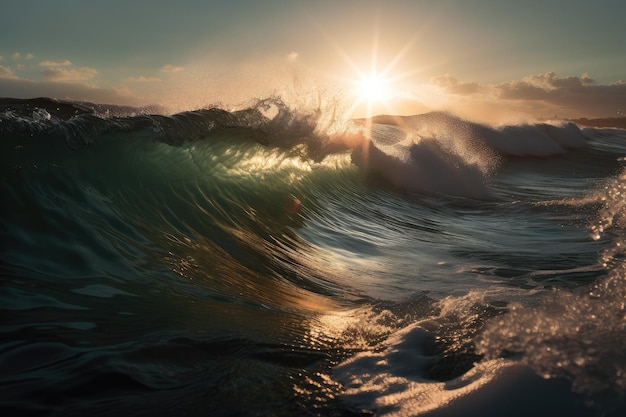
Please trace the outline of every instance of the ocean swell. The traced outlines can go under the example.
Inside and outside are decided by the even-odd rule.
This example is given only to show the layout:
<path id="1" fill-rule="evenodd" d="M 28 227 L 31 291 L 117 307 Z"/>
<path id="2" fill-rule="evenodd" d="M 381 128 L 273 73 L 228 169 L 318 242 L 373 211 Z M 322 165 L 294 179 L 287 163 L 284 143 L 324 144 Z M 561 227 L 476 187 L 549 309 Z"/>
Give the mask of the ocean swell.
<path id="1" fill-rule="evenodd" d="M 2 233 L 0 306 L 3 311 L 0 381 L 5 392 L 2 405 L 9 414 L 118 415 L 122 411 L 138 414 L 261 414 L 294 415 L 408 414 L 453 415 L 476 410 L 501 415 L 512 410 L 505 403 L 511 399 L 520 415 L 556 414 L 561 406 L 571 415 L 584 415 L 592 409 L 612 415 L 606 400 L 618 402 L 624 391 L 624 215 L 623 132 L 583 130 L 569 123 L 544 123 L 496 127 L 466 121 L 445 113 L 340 121 L 320 110 L 294 109 L 273 98 L 239 110 L 210 108 L 170 115 L 133 109 L 41 100 L 23 103 L 8 100 L 0 114 L 0 178 Z M 554 395 L 550 406 L 527 400 Z"/>
<path id="2" fill-rule="evenodd" d="M 449 114 L 436 112 L 418 116 L 402 117 L 379 116 L 370 120 L 344 123 L 327 116 L 321 109 L 302 111 L 291 108 L 277 97 L 258 101 L 243 110 L 229 111 L 214 107 L 170 115 L 144 114 L 138 109 L 132 114 L 128 108 L 89 107 L 85 104 L 59 103 L 40 99 L 34 102 L 4 104 L 5 111 L 0 114 L 0 134 L 31 141 L 41 137 L 62 139 L 70 149 L 84 148 L 94 144 L 103 136 L 119 133 L 148 136 L 166 144 L 177 146 L 199 140 L 212 140 L 226 137 L 232 142 L 236 140 L 289 149 L 303 146 L 303 156 L 319 163 L 328 155 L 351 151 L 353 161 L 366 176 L 380 178 L 402 191 L 431 194 L 439 194 L 482 199 L 494 198 L 489 189 L 489 178 L 508 157 L 547 157 L 564 154 L 568 150 L 585 146 L 587 139 L 577 126 L 571 123 L 525 125 L 493 127 L 463 120 Z M 56 110 L 49 111 L 42 106 L 46 104 Z"/>

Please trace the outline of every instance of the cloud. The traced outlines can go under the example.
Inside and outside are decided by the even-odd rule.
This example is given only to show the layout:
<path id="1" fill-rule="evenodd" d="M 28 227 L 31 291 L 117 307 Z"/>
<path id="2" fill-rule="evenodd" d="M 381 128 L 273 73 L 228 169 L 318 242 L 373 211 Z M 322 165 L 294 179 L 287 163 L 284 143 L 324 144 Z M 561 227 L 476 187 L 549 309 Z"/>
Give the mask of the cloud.
<path id="1" fill-rule="evenodd" d="M 594 84 L 594 80 L 591 79 L 587 73 L 585 73 L 580 77 L 575 76 L 563 77 L 559 77 L 553 72 L 547 72 L 543 74 L 532 75 L 524 79 L 525 82 L 547 90 L 552 90 L 561 88 L 572 89 L 577 89 L 582 87 L 585 85 L 589 85 Z"/>
<path id="2" fill-rule="evenodd" d="M 1 65 L 0 66 L 0 79 L 16 79 L 18 78 L 15 74 L 11 68 Z"/>
<path id="3" fill-rule="evenodd" d="M 622 80 L 607 84 L 599 84 L 586 73 L 579 76 L 558 76 L 554 71 L 540 74 L 533 74 L 518 80 L 509 81 L 498 84 L 483 84 L 475 82 L 462 82 L 450 75 L 443 75 L 431 79 L 431 84 L 436 86 L 449 95 L 449 105 L 460 107 L 461 103 L 470 103 L 475 106 L 483 105 L 492 108 L 500 107 L 504 109 L 508 108 L 513 112 L 521 112 L 538 117 L 555 114 L 565 117 L 606 117 L 615 115 L 618 110 L 626 108 L 626 81 Z M 472 101 L 464 101 L 463 98 Z"/>
<path id="4" fill-rule="evenodd" d="M 290 52 L 287 56 L 287 61 L 290 62 L 294 62 L 298 59 L 299 55 L 297 52 L 293 51 L 294 52 Z"/>
<path id="5" fill-rule="evenodd" d="M 98 73 L 95 69 L 87 67 L 76 67 L 66 68 L 52 67 L 42 71 L 42 75 L 46 80 L 53 81 L 82 81 L 90 79 L 94 77 Z"/>
<path id="6" fill-rule="evenodd" d="M 544 74 L 532 75 L 520 81 L 503 83 L 495 87 L 498 97 L 505 100 L 514 100 L 539 101 L 563 110 L 580 114 L 612 115 L 619 109 L 626 107 L 626 81 L 622 80 L 608 84 L 598 84 L 585 73 L 581 76 L 558 77 L 554 72 L 548 72 Z"/>
<path id="7" fill-rule="evenodd" d="M 46 60 L 39 62 L 39 66 L 49 67 L 68 66 L 72 65 L 71 61 L 70 61 L 66 59 L 62 60 Z"/>
<path id="8" fill-rule="evenodd" d="M 512 81 L 503 83 L 495 87 L 495 90 L 499 98 L 509 100 L 543 100 L 548 99 L 549 95 L 548 90 L 542 87 L 527 81 Z"/>
<path id="9" fill-rule="evenodd" d="M 454 77 L 448 74 L 436 77 L 434 77 L 430 82 L 447 91 L 448 93 L 460 95 L 470 95 L 478 93 L 484 91 L 484 89 L 479 83 L 473 82 L 460 82 Z"/>
<path id="10" fill-rule="evenodd" d="M 161 82 L 162 80 L 156 77 L 146 77 L 142 75 L 138 77 L 128 77 L 123 79 L 123 81 L 130 82 Z"/>
<path id="11" fill-rule="evenodd" d="M 497 93 L 500 98 L 518 100 L 548 100 L 555 99 L 557 96 L 575 93 L 580 93 L 584 94 L 592 92 L 592 88 L 595 84 L 594 80 L 590 78 L 588 74 L 584 74 L 580 77 L 576 76 L 562 77 L 557 76 L 555 72 L 545 72 L 547 73 L 528 76 L 521 80 L 502 83 L 495 87 Z"/>
<path id="12" fill-rule="evenodd" d="M 160 70 L 160 72 L 165 73 L 176 73 L 184 71 L 184 68 L 181 66 L 177 66 L 170 64 L 165 64 Z"/>
<path id="13" fill-rule="evenodd" d="M 19 52 L 16 52 L 11 55 L 12 60 L 16 61 L 24 59 L 25 60 L 31 60 L 35 58 L 34 54 L 30 53 L 25 54 L 27 55 L 21 56 L 23 55 Z M 0 60 L 2 60 L 2 56 L 0 56 Z"/>

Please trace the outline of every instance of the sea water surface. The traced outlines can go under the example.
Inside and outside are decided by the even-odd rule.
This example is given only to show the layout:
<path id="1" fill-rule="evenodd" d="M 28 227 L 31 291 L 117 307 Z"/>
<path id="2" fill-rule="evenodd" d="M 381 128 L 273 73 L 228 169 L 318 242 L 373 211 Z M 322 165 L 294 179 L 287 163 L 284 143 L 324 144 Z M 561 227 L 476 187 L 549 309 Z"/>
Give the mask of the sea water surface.
<path id="1" fill-rule="evenodd" d="M 214 107 L 170 115 L 145 110 L 58 101 L 1 99 L 0 121 L 1 239 L 0 334 L 0 409 L 3 415 L 325 415 L 345 416 L 364 415 L 622 415 L 625 409 L 626 361 L 625 170 L 626 134 L 620 129 L 585 128 L 561 121 L 492 127 L 442 113 L 341 122 L 324 112 L 291 108 L 277 99 L 262 100 L 236 112 Z"/>

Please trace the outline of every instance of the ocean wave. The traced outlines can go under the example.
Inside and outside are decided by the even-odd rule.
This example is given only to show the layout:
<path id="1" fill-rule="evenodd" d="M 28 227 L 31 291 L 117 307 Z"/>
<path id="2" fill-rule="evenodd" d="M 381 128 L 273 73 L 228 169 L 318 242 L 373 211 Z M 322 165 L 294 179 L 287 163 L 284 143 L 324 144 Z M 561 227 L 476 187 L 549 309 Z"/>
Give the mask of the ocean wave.
<path id="1" fill-rule="evenodd" d="M 328 155 L 352 151 L 352 159 L 367 177 L 377 176 L 400 190 L 411 192 L 460 196 L 481 199 L 494 198 L 489 189 L 489 178 L 508 157 L 551 157 L 585 146 L 588 141 L 584 133 L 573 123 L 514 125 L 497 127 L 466 121 L 446 113 L 437 112 L 407 117 L 378 116 L 368 121 L 342 122 L 318 109 L 304 111 L 291 108 L 279 98 L 268 98 L 241 110 L 229 111 L 215 107 L 170 115 L 146 114 L 140 109 L 108 107 L 89 107 L 83 103 L 62 103 L 44 100 L 3 103 L 4 112 L 0 114 L 0 135 L 31 140 L 41 137 L 62 139 L 72 150 L 93 145 L 104 136 L 118 134 L 145 134 L 158 141 L 175 146 L 199 140 L 213 140 L 221 138 L 290 149 L 303 146 L 307 157 L 319 162 Z"/>
<path id="2" fill-rule="evenodd" d="M 149 413 L 204 412 L 242 414 L 242 398 L 262 413 L 282 415 L 370 413 L 451 415 L 469 409 L 498 415 L 511 411 L 501 402 L 484 399 L 492 392 L 519 403 L 520 413 L 553 412 L 557 408 L 529 407 L 528 397 L 558 395 L 575 414 L 597 409 L 608 416 L 624 391 L 624 218 L 623 132 L 580 128 L 568 123 L 486 126 L 443 113 L 343 121 L 319 109 L 295 109 L 272 97 L 239 110 L 209 108 L 175 114 L 44 100 L 14 104 L 0 112 L 1 272 L 0 306 L 5 312 L 0 379 L 8 394 L 4 404 L 10 412 L 118 415 L 120 410 Z"/>

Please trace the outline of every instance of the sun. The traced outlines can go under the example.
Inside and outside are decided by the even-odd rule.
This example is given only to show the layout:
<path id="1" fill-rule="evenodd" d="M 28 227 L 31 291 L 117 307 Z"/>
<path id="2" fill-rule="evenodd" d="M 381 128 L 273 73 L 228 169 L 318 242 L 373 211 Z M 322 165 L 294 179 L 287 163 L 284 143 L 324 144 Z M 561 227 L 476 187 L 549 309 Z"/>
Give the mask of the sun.
<path id="1" fill-rule="evenodd" d="M 353 86 L 352 95 L 354 98 L 350 112 L 359 111 L 367 117 L 373 116 L 375 112 L 384 111 L 393 111 L 391 106 L 396 95 L 394 88 L 394 78 L 390 75 L 388 70 L 379 72 L 373 66 L 367 73 L 358 68 L 355 69 L 355 77 L 351 81 Z"/>
<path id="2" fill-rule="evenodd" d="M 383 75 L 377 74 L 373 74 L 371 75 L 362 75 L 357 82 L 357 92 L 361 100 L 370 103 L 377 103 L 384 102 L 390 99 L 392 94 L 390 87 L 390 80 L 386 79 Z"/>
<path id="3" fill-rule="evenodd" d="M 397 84 L 402 80 L 413 77 L 417 70 L 412 70 L 404 73 L 398 72 L 398 65 L 402 59 L 411 48 L 416 39 L 410 39 L 395 55 L 387 53 L 379 55 L 379 47 L 378 32 L 375 31 L 369 63 L 354 59 L 343 49 L 330 40 L 332 44 L 351 70 L 352 74 L 340 79 L 352 86 L 351 91 L 348 95 L 352 101 L 347 113 L 359 117 L 371 117 L 378 112 L 392 113 L 398 109 L 395 108 L 406 94 L 406 86 Z"/>

